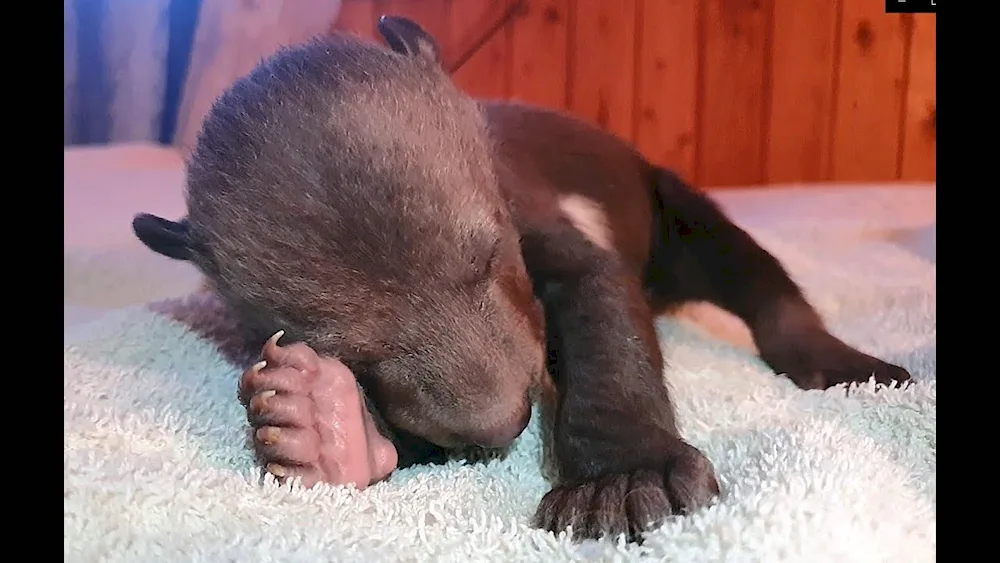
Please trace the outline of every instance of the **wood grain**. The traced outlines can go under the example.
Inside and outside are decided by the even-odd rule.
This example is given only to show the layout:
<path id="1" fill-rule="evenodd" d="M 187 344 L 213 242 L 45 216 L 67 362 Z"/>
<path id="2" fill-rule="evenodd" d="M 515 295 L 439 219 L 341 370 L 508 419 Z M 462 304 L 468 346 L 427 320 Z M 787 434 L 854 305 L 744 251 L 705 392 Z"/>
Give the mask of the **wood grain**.
<path id="1" fill-rule="evenodd" d="M 506 98 L 509 94 L 511 73 L 510 68 L 511 62 L 510 53 L 511 44 L 510 24 L 501 29 L 470 58 L 453 76 L 456 84 L 471 95 L 483 98 Z M 506 2 L 500 2 L 493 0 L 461 0 L 452 3 L 450 13 L 451 43 L 453 47 L 453 56 L 458 57 L 471 46 L 502 17 Z"/>
<path id="2" fill-rule="evenodd" d="M 375 4 L 370 0 L 342 0 L 340 11 L 333 27 L 338 30 L 348 31 L 369 39 L 377 38 L 376 26 L 377 18 L 375 11 Z"/>
<path id="3" fill-rule="evenodd" d="M 571 20 L 571 0 L 532 0 L 525 11 L 513 24 L 511 46 L 511 85 L 510 94 L 512 98 L 527 103 L 558 109 L 566 109 L 568 98 L 569 25 Z"/>
<path id="4" fill-rule="evenodd" d="M 633 114 L 635 63 L 636 0 L 619 0 L 615 2 L 600 0 L 576 0 L 571 53 L 569 107 L 574 114 L 628 140 L 632 140 L 634 123 Z"/>
<path id="5" fill-rule="evenodd" d="M 909 72 L 900 167 L 900 179 L 907 181 L 934 181 L 936 177 L 936 15 L 928 14 L 918 14 L 913 16 L 912 31 L 908 62 Z"/>
<path id="6" fill-rule="evenodd" d="M 866 0 L 844 0 L 840 41 L 839 88 L 832 148 L 832 178 L 842 182 L 896 181 L 900 122 L 904 90 L 905 45 L 909 28 L 900 14 L 885 14 L 883 4 Z"/>
<path id="7" fill-rule="evenodd" d="M 932 181 L 936 179 L 936 36 L 934 15 L 887 15 L 880 3 L 862 0 L 528 0 L 526 9 L 468 60 L 453 78 L 461 88 L 479 98 L 506 98 L 569 111 L 632 142 L 653 162 L 672 168 L 691 181 L 711 188 L 765 183 Z M 380 41 L 374 27 L 381 14 L 410 16 L 438 40 L 447 66 L 475 41 L 503 12 L 510 0 L 344 0 L 340 15 L 326 28 L 346 29 Z M 276 14 L 276 21 L 254 23 L 263 30 L 287 28 L 305 15 L 318 24 L 317 0 L 309 0 L 301 7 L 277 0 L 256 11 Z M 189 145 L 201 108 L 189 93 L 184 105 L 178 144 Z M 210 15 L 195 43 L 220 43 Z M 194 60 L 187 89 L 200 82 L 205 89 L 204 64 Z M 260 49 L 242 49 L 227 65 L 238 69 Z M 210 89 L 217 90 L 235 74 L 224 69 Z"/>
<path id="8" fill-rule="evenodd" d="M 687 0 L 644 0 L 640 5 L 639 23 L 638 71 L 635 93 L 636 116 L 635 141 L 639 150 L 654 163 L 671 168 L 689 181 L 693 181 L 696 163 L 696 120 L 698 88 L 698 58 L 692 55 L 698 52 L 698 3 Z"/>
<path id="9" fill-rule="evenodd" d="M 697 182 L 705 186 L 726 186 L 756 184 L 763 181 L 764 129 L 768 23 L 771 0 L 704 0 L 703 27 L 704 31 L 698 151 Z"/>
<path id="10" fill-rule="evenodd" d="M 530 0 L 523 13 L 468 61 L 454 78 L 459 86 L 475 96 L 508 98 L 569 111 L 633 142 L 649 159 L 707 187 L 810 182 L 933 181 L 936 177 L 935 16 L 885 15 L 883 6 L 869 0 L 587 0 Z M 412 17 L 437 38 L 448 61 L 488 26 L 490 14 L 501 14 L 506 3 L 499 0 L 345 0 L 343 18 L 355 30 L 386 12 Z"/>
<path id="11" fill-rule="evenodd" d="M 765 178 L 768 183 L 814 182 L 828 179 L 836 62 L 837 58 L 837 25 L 842 0 L 774 0 L 771 53 L 770 99 Z"/>

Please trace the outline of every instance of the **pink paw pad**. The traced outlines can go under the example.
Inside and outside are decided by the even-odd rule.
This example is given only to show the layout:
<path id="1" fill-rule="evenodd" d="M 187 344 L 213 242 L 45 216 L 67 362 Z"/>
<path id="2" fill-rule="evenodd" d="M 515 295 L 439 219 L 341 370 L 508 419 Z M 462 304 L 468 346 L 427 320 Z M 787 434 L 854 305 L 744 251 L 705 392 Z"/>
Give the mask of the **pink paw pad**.
<path id="1" fill-rule="evenodd" d="M 306 488 L 322 482 L 338 485 L 353 485 L 361 489 L 388 476 L 397 466 L 397 454 L 393 445 L 378 432 L 353 374 L 344 364 L 334 358 L 322 357 L 302 342 L 280 347 L 278 341 L 284 333 L 280 330 L 263 345 L 262 360 L 243 373 L 239 385 L 239 397 L 247 410 L 248 420 L 254 431 L 254 445 L 267 470 L 282 481 L 298 477 Z"/>

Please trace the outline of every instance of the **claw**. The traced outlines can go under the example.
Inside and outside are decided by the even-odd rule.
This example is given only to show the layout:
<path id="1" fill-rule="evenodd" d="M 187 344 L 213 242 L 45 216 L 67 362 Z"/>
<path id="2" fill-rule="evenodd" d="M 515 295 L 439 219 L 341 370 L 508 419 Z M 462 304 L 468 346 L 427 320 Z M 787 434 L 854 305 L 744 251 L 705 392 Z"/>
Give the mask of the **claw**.
<path id="1" fill-rule="evenodd" d="M 287 470 L 283 467 L 274 463 L 270 463 L 266 465 L 266 470 L 273 475 L 277 477 L 285 477 L 287 474 Z"/>
<path id="2" fill-rule="evenodd" d="M 251 384 L 248 380 L 249 374 L 256 376 L 263 369 L 267 366 L 267 361 L 260 361 L 251 367 L 248 375 L 246 372 L 240 379 L 237 388 L 237 395 L 241 403 L 245 405 L 251 400 L 250 391 L 248 388 Z"/>
<path id="3" fill-rule="evenodd" d="M 280 430 L 275 427 L 263 427 L 258 430 L 256 434 L 258 439 L 266 445 L 270 446 L 276 443 L 280 436 Z"/>
<path id="4" fill-rule="evenodd" d="M 280 349 L 277 344 L 280 338 L 285 334 L 285 330 L 279 330 L 266 341 L 263 347 L 262 356 L 265 358 L 270 358 L 276 361 L 281 362 L 277 354 Z"/>
<path id="5" fill-rule="evenodd" d="M 249 403 L 250 408 L 258 413 L 264 410 L 267 406 L 267 400 L 276 395 L 276 390 L 266 390 L 250 398 Z"/>
<path id="6" fill-rule="evenodd" d="M 277 347 L 278 341 L 282 338 L 285 333 L 285 330 L 280 330 L 270 337 L 267 342 L 267 345 L 273 347 Z"/>

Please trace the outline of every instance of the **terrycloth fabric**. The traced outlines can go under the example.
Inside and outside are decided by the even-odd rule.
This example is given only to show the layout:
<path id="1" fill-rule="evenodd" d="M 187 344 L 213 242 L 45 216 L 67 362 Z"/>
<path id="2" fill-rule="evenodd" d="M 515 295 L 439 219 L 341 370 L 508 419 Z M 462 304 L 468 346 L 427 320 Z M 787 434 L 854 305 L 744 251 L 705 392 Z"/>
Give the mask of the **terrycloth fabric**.
<path id="1" fill-rule="evenodd" d="M 197 278 L 183 265 L 147 256 L 127 236 L 127 222 L 118 245 L 66 245 L 66 299 L 64 499 L 66 561 L 281 561 L 681 561 L 919 562 L 936 560 L 936 329 L 933 188 L 812 188 L 808 191 L 727 192 L 721 198 L 737 220 L 784 262 L 840 336 L 863 349 L 909 368 L 918 381 L 906 390 L 802 391 L 774 374 L 747 349 L 703 337 L 704 331 L 674 320 L 659 323 L 668 372 L 684 435 L 707 454 L 719 472 L 724 493 L 718 504 L 687 517 L 671 519 L 640 546 L 608 541 L 578 543 L 527 527 L 546 486 L 539 469 L 540 443 L 534 421 L 506 459 L 483 463 L 410 468 L 365 491 L 324 486 L 309 490 L 277 485 L 254 466 L 243 409 L 236 399 L 237 366 L 227 364 L 212 346 L 182 326 L 139 304 L 192 290 Z M 714 315 L 715 328 L 745 339 L 745 329 Z"/>

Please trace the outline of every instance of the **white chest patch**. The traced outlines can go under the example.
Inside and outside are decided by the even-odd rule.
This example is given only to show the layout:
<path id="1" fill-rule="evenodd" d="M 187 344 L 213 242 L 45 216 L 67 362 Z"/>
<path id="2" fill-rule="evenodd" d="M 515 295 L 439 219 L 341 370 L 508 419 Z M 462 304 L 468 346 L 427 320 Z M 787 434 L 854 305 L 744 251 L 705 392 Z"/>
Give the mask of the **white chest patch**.
<path id="1" fill-rule="evenodd" d="M 559 197 L 559 206 L 563 213 L 567 217 L 577 230 L 583 234 L 590 242 L 605 250 L 612 251 L 614 247 L 612 233 L 605 213 L 600 204 L 586 197 L 574 194 Z"/>

